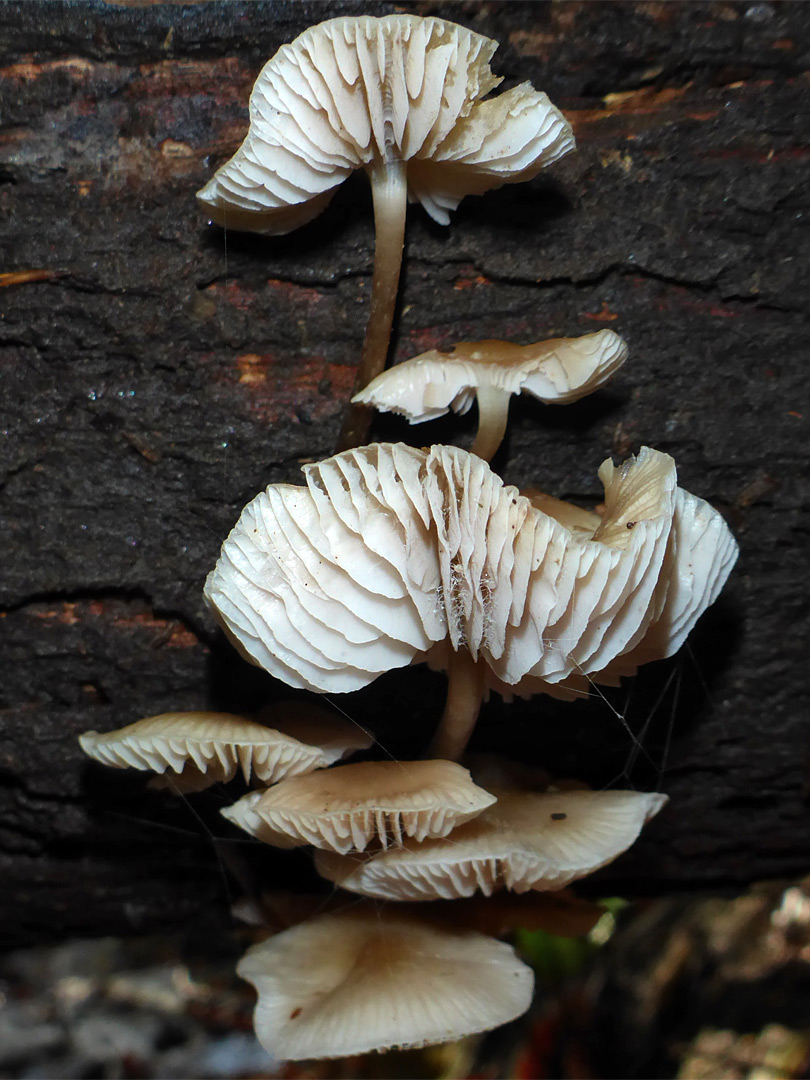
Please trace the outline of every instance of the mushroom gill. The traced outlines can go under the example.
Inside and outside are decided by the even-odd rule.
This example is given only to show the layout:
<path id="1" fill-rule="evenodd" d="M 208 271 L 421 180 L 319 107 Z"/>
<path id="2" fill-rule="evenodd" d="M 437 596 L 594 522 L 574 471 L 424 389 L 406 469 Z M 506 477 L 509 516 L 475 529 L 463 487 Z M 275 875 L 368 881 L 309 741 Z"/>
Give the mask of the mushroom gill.
<path id="1" fill-rule="evenodd" d="M 290 703 L 287 715 L 283 703 L 275 707 L 276 729 L 239 715 L 210 712 L 166 713 L 144 719 L 108 733 L 89 731 L 78 737 L 82 749 L 95 760 L 114 767 L 154 771 L 167 781 L 162 787 L 174 787 L 183 792 L 200 791 L 218 782 L 230 782 L 240 768 L 247 783 L 252 776 L 266 784 L 328 766 L 350 753 L 370 746 L 372 738 L 352 724 L 320 708 Z"/>
<path id="2" fill-rule="evenodd" d="M 481 459 L 457 448 L 437 446 L 425 452 L 399 444 L 379 444 L 353 450 L 304 468 L 307 486 L 271 485 L 245 508 L 206 583 L 205 594 L 229 634 L 246 657 L 292 685 L 324 692 L 356 690 L 392 668 L 423 660 L 445 666 L 450 677 L 448 703 L 432 757 L 455 758 L 463 750 L 487 687 L 525 693 L 603 670 L 639 645 L 654 621 L 665 636 L 665 594 L 658 589 L 662 572 L 679 573 L 680 564 L 669 545 L 678 499 L 674 461 L 649 447 L 617 467 L 607 460 L 598 473 L 605 487 L 606 512 L 590 536 L 568 528 L 501 481 Z M 737 547 L 720 515 L 702 503 L 712 522 L 708 535 L 726 554 L 716 560 L 708 543 L 700 548 L 701 570 L 679 576 L 679 634 L 691 627 L 721 586 L 732 566 Z"/>
<path id="3" fill-rule="evenodd" d="M 576 338 L 551 339 L 524 346 L 502 341 L 460 342 L 447 351 L 432 350 L 397 365 L 379 375 L 355 397 L 353 401 L 402 414 L 413 424 L 439 418 L 450 409 L 460 414 L 467 413 L 474 399 L 478 402 L 479 421 L 477 434 L 471 451 L 489 462 L 497 451 L 505 433 L 511 395 L 524 392 L 547 404 L 569 404 L 596 390 L 610 379 L 623 364 L 627 356 L 627 344 L 615 332 L 606 329 Z"/>

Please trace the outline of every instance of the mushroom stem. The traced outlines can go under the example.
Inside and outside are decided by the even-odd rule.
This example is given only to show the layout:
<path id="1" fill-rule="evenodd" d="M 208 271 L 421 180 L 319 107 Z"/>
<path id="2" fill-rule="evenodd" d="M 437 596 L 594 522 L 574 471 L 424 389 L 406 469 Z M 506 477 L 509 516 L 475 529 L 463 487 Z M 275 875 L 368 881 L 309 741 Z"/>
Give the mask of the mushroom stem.
<path id="1" fill-rule="evenodd" d="M 511 395 L 510 391 L 492 385 L 480 385 L 476 391 L 479 415 L 479 423 L 477 435 L 470 451 L 489 463 L 500 446 L 506 430 L 509 405 Z"/>
<path id="2" fill-rule="evenodd" d="M 463 646 L 460 651 L 452 651 L 447 671 L 448 689 L 444 711 L 429 751 L 429 757 L 454 761 L 459 759 L 465 750 L 478 716 L 483 695 L 483 670 Z"/>
<path id="3" fill-rule="evenodd" d="M 400 277 L 407 205 L 407 178 L 405 161 L 390 161 L 377 164 L 368 170 L 371 184 L 375 219 L 375 258 L 370 313 L 354 390 L 358 392 L 383 371 L 387 357 Z M 351 404 L 348 408 L 338 441 L 337 451 L 349 449 L 365 443 L 373 410 L 367 406 Z"/>

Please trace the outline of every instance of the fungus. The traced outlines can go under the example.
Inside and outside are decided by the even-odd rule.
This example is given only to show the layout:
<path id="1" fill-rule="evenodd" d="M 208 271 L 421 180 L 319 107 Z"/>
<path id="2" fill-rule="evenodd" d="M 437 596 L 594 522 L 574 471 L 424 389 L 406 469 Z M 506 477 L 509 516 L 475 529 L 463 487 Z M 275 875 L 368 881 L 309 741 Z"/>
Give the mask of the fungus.
<path id="1" fill-rule="evenodd" d="M 510 397 L 523 391 L 547 404 L 569 404 L 592 392 L 609 380 L 627 358 L 627 345 L 615 332 L 604 329 L 581 337 L 553 339 L 526 346 L 492 340 L 459 343 L 447 352 L 432 350 L 381 373 L 351 400 L 379 409 L 403 414 L 413 424 L 438 418 L 451 409 L 460 414 L 467 413 L 474 398 L 478 402 L 479 424 L 472 452 L 489 462 L 498 449 L 505 433 Z"/>
<path id="2" fill-rule="evenodd" d="M 436 446 L 425 452 L 399 444 L 374 444 L 305 467 L 306 488 L 273 484 L 246 506 L 205 586 L 205 594 L 229 634 L 246 657 L 291 685 L 323 692 L 355 690 L 393 668 L 424 660 L 448 670 L 448 700 L 431 757 L 455 758 L 463 751 L 487 689 L 529 693 L 604 669 L 637 646 L 662 610 L 659 585 L 678 499 L 674 461 L 649 447 L 617 468 L 608 459 L 598 472 L 605 487 L 606 512 L 589 538 L 570 530 L 501 481 L 481 459 L 457 448 Z M 701 566 L 679 573 L 679 636 L 687 632 L 722 585 L 734 560 L 736 546 L 720 516 L 703 502 L 707 540 L 693 551 Z M 725 549 L 726 557 L 715 560 L 709 540 Z M 658 619 L 658 628 L 665 640 L 666 619 Z"/>
<path id="3" fill-rule="evenodd" d="M 495 889 L 506 888 L 521 893 L 531 890 L 557 890 L 607 864 L 632 845 L 644 825 L 668 800 L 664 794 L 623 791 L 571 791 L 542 793 L 499 793 L 497 802 L 444 838 L 429 839 L 419 843 L 410 840 L 360 861 L 355 857 L 322 851 L 315 854 L 317 872 L 341 887 L 377 899 L 420 901 L 468 897 L 481 890 L 488 897 Z"/>
<path id="4" fill-rule="evenodd" d="M 509 945 L 473 932 L 455 932 L 384 912 L 370 913 L 363 911 L 323 915 L 284 931 L 247 950 L 236 972 L 255 986 L 258 998 L 253 1019 L 258 1040 L 275 1058 L 283 1060 L 330 1058 L 393 1048 L 413 1048 L 453 1040 L 506 1023 L 525 1012 L 531 1002 L 534 976 Z"/>
<path id="5" fill-rule="evenodd" d="M 354 751 L 367 748 L 372 739 L 354 725 L 321 709 L 309 706 L 302 712 L 291 703 L 286 719 L 283 705 L 277 705 L 276 730 L 239 715 L 210 712 L 167 713 L 147 718 L 108 733 L 89 731 L 79 737 L 80 746 L 88 755 L 101 763 L 120 768 L 130 767 L 164 774 L 169 770 L 177 774 L 171 784 L 183 792 L 199 791 L 217 782 L 230 782 L 240 767 L 247 782 L 253 776 L 266 784 L 328 766 Z"/>
<path id="6" fill-rule="evenodd" d="M 365 762 L 340 766 L 314 776 L 290 777 L 266 792 L 252 792 L 221 812 L 225 817 L 259 838 L 280 846 L 310 845 L 343 853 L 353 850 L 363 851 L 374 839 L 386 847 L 390 839 L 400 845 L 405 835 L 420 841 L 427 837 L 444 836 L 494 802 L 496 798 L 473 783 L 467 770 L 451 761 Z"/>
<path id="7" fill-rule="evenodd" d="M 407 199 L 421 202 L 432 219 L 444 225 L 465 194 L 479 194 L 503 184 L 527 180 L 575 147 L 570 125 L 544 94 L 524 83 L 490 100 L 480 100 L 500 83 L 488 66 L 498 43 L 451 22 L 410 15 L 340 17 L 312 27 L 277 52 L 261 71 L 250 97 L 250 129 L 241 147 L 197 195 L 218 224 L 272 234 L 284 234 L 313 219 L 326 207 L 336 187 L 354 170 L 362 167 L 371 182 L 376 232 L 376 248 L 370 316 L 355 388 L 363 388 L 385 365 L 400 273 Z M 362 443 L 369 410 L 353 408 L 344 427 L 342 447 Z"/>

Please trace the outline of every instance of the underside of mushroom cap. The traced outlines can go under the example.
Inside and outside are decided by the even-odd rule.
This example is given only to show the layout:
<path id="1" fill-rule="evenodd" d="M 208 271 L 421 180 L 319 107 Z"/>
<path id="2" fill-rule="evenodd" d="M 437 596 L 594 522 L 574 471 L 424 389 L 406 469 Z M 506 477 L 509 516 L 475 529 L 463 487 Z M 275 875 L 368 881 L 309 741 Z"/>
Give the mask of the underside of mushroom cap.
<path id="1" fill-rule="evenodd" d="M 506 1023 L 525 1012 L 532 999 L 533 975 L 508 945 L 474 932 L 458 933 L 383 912 L 347 913 L 325 915 L 298 925 L 250 948 L 238 965 L 237 973 L 256 987 L 258 998 L 254 1016 L 255 1031 L 262 1045 L 278 1060 L 330 1058 L 393 1048 L 419 1047 L 453 1040 Z"/>
<path id="2" fill-rule="evenodd" d="M 422 202 L 433 218 L 443 222 L 465 194 L 477 193 L 509 181 L 527 179 L 575 145 L 569 124 L 547 99 L 526 84 L 487 102 L 479 101 L 501 81 L 490 72 L 489 61 L 498 43 L 456 24 L 429 16 L 345 16 L 311 27 L 272 57 L 259 75 L 250 100 L 250 130 L 241 148 L 197 195 L 220 225 L 282 234 L 312 218 L 323 208 L 337 185 L 356 168 L 394 160 L 411 161 L 420 168 L 411 185 L 411 197 Z M 423 164 L 430 158 L 435 163 L 426 171 Z"/>
<path id="3" fill-rule="evenodd" d="M 656 589 L 668 547 L 677 493 L 674 461 L 649 447 L 616 468 L 608 460 L 599 472 L 605 486 L 606 509 L 591 540 L 571 531 L 500 480 L 482 460 L 457 448 L 440 446 L 423 451 L 397 444 L 375 444 L 305 467 L 307 488 L 272 485 L 245 508 L 206 584 L 206 596 L 245 655 L 291 685 L 328 692 L 355 690 L 389 669 L 427 658 L 434 645 L 446 638 L 455 651 L 464 648 L 491 668 L 493 679 L 520 692 L 523 679 L 560 683 L 573 675 L 599 671 L 640 641 L 659 611 Z M 703 609 L 691 606 L 690 622 Z M 711 526 L 722 537 L 725 525 Z"/>
<path id="4" fill-rule="evenodd" d="M 455 827 L 471 819 L 494 802 L 496 798 L 473 783 L 467 770 L 452 761 L 411 761 L 367 762 L 334 767 L 315 776 L 292 777 L 257 797 L 249 795 L 222 812 L 228 818 L 261 839 L 284 846 L 306 844 L 343 853 L 354 850 L 363 851 L 372 842 L 401 844 L 406 835 L 420 841 L 427 837 L 448 835 Z"/>
<path id="5" fill-rule="evenodd" d="M 717 598 L 738 557 L 739 548 L 723 518 L 706 501 L 678 488 L 674 515 L 665 557 L 652 605 L 652 614 L 647 628 L 628 643 L 627 648 L 605 668 L 592 673 L 594 681 L 615 686 L 621 677 L 632 675 L 643 664 L 675 655 L 699 617 Z"/>
<path id="6" fill-rule="evenodd" d="M 502 887 L 521 893 L 531 889 L 557 890 L 611 862 L 634 842 L 644 824 L 665 805 L 667 796 L 626 791 L 576 791 L 536 794 L 498 793 L 498 802 L 445 838 L 426 840 L 420 844 L 408 839 L 402 846 L 364 858 L 318 851 L 315 860 L 316 869 L 327 879 L 348 890 L 379 899 L 416 901 L 468 897 L 479 891 L 487 895 Z"/>
<path id="7" fill-rule="evenodd" d="M 336 717 L 333 725 L 322 719 L 320 729 L 332 744 L 325 747 L 302 742 L 292 734 L 273 729 L 241 716 L 223 713 L 188 712 L 160 714 L 107 733 L 87 732 L 79 737 L 80 746 L 92 758 L 106 765 L 179 774 L 183 791 L 201 790 L 217 782 L 228 782 L 241 767 L 246 782 L 253 776 L 265 783 L 272 783 L 284 778 L 328 766 L 346 754 L 370 744 L 371 738 L 346 730 L 346 722 Z M 306 735 L 315 733 L 311 723 L 301 730 Z M 288 732 L 295 731 L 295 721 L 287 721 Z"/>
<path id="8" fill-rule="evenodd" d="M 462 414 L 468 411 L 480 386 L 491 386 L 510 394 L 525 391 L 545 403 L 569 404 L 609 381 L 627 357 L 627 347 L 622 338 L 609 329 L 575 338 L 559 338 L 524 346 L 502 341 L 460 342 L 447 351 L 432 350 L 396 365 L 375 378 L 353 401 L 404 415 L 413 424 L 435 419 L 446 414 L 449 409 Z"/>

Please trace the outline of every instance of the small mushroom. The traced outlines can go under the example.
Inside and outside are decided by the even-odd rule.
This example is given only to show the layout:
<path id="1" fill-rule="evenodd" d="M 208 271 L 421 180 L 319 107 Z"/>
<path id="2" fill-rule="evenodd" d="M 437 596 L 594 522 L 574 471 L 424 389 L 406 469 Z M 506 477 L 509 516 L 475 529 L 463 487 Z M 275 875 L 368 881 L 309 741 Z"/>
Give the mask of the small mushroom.
<path id="1" fill-rule="evenodd" d="M 363 851 L 372 841 L 402 843 L 405 835 L 420 841 L 428 837 L 443 836 L 493 803 L 496 798 L 473 783 L 467 770 L 452 761 L 409 761 L 365 762 L 335 767 L 317 775 L 290 777 L 266 792 L 252 792 L 221 812 L 224 816 L 258 838 L 285 847 L 307 844 L 343 853 L 353 850 Z"/>
<path id="2" fill-rule="evenodd" d="M 202 790 L 217 782 L 231 781 L 240 767 L 247 782 L 253 776 L 266 784 L 328 766 L 354 751 L 367 748 L 372 742 L 371 737 L 351 723 L 322 709 L 307 706 L 303 712 L 294 705 L 290 706 L 291 715 L 284 719 L 284 706 L 276 706 L 278 728 L 274 729 L 238 715 L 207 712 L 167 713 L 144 719 L 112 732 L 104 733 L 89 731 L 79 737 L 80 746 L 89 756 L 102 763 L 119 768 L 131 767 L 166 774 L 170 771 L 178 775 L 163 785 L 185 792 Z M 323 741 L 314 744 L 315 737 Z"/>
<path id="3" fill-rule="evenodd" d="M 449 409 L 461 414 L 468 412 L 474 398 L 478 401 L 479 425 L 472 452 L 489 462 L 498 449 L 505 433 L 510 397 L 523 391 L 547 404 L 568 404 L 592 392 L 609 380 L 627 358 L 627 345 L 615 332 L 605 329 L 581 337 L 553 339 L 526 346 L 492 340 L 459 343 L 447 352 L 432 350 L 381 373 L 351 400 L 382 410 L 403 414 L 413 424 L 434 419 L 446 414 Z"/>
<path id="4" fill-rule="evenodd" d="M 315 855 L 316 869 L 327 879 L 348 890 L 379 899 L 416 901 L 468 897 L 479 891 L 488 896 L 501 887 L 521 893 L 531 890 L 558 890 L 606 865 L 632 845 L 644 824 L 666 804 L 667 796 L 629 791 L 574 791 L 542 793 L 499 793 L 497 802 L 445 838 L 429 839 L 419 843 L 412 840 L 362 860 L 354 856 L 321 851 Z"/>
<path id="5" fill-rule="evenodd" d="M 509 945 L 473 932 L 457 932 L 383 912 L 346 912 L 324 915 L 291 928 L 249 949 L 237 966 L 237 973 L 256 987 L 258 998 L 253 1020 L 259 1042 L 278 1060 L 332 1058 L 378 1050 L 419 1047 L 453 1040 L 502 1025 L 528 1010 L 533 993 L 533 975 Z"/>
<path id="6" fill-rule="evenodd" d="M 407 199 L 421 202 L 433 219 L 444 224 L 465 194 L 479 194 L 506 183 L 525 181 L 575 147 L 570 125 L 544 95 L 525 83 L 493 99 L 481 101 L 501 81 L 490 72 L 489 61 L 498 43 L 453 23 L 431 17 L 391 15 L 380 18 L 363 15 L 336 18 L 309 28 L 291 43 L 283 46 L 261 71 L 250 98 L 250 130 L 235 156 L 219 169 L 197 196 L 219 224 L 271 234 L 285 233 L 315 218 L 327 205 L 336 187 L 354 170 L 362 167 L 371 182 L 376 230 L 376 248 L 370 317 L 356 384 L 358 390 L 384 368 L 399 281 Z M 342 448 L 360 443 L 367 427 L 369 411 L 355 407 L 343 432 Z"/>

